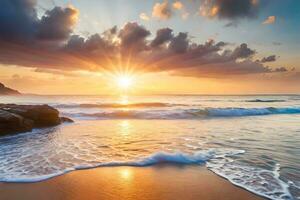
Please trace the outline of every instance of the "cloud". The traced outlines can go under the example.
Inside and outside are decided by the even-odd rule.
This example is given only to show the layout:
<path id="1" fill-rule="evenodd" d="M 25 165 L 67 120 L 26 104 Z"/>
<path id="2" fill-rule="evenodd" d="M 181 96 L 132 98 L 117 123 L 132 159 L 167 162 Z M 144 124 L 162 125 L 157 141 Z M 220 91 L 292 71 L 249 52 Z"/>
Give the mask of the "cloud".
<path id="1" fill-rule="evenodd" d="M 56 7 L 51 10 L 47 10 L 44 16 L 40 19 L 37 17 L 36 4 L 35 0 L 1 0 L 0 5 L 0 11 L 1 15 L 0 22 L 0 38 L 3 40 L 11 41 L 28 42 L 33 43 L 45 40 L 63 40 L 68 38 L 69 34 L 72 34 L 72 29 L 75 24 L 77 20 L 78 12 L 75 8 L 71 7 L 64 8 Z"/>
<path id="2" fill-rule="evenodd" d="M 46 69 L 36 68 L 34 72 L 42 73 L 51 74 L 57 76 L 73 77 L 79 77 L 79 74 L 74 73 L 76 72 L 68 71 L 53 69 Z M 15 78 L 14 76 L 13 78 Z"/>
<path id="3" fill-rule="evenodd" d="M 262 58 L 260 62 L 264 63 L 268 62 L 272 62 L 276 61 L 276 55 L 272 55 L 267 57 Z"/>
<path id="4" fill-rule="evenodd" d="M 173 33 L 172 35 L 173 30 L 169 28 L 162 28 L 164 29 L 159 29 L 156 33 L 156 37 L 151 41 L 150 46 L 153 48 L 159 47 L 167 42 L 169 42 L 173 37 Z"/>
<path id="5" fill-rule="evenodd" d="M 185 20 L 188 19 L 188 18 L 190 14 L 191 13 L 187 12 L 182 2 L 178 1 L 174 1 L 172 5 L 173 9 L 178 10 L 181 12 L 181 18 Z"/>
<path id="6" fill-rule="evenodd" d="M 201 2 L 200 9 L 200 15 L 210 18 L 214 18 L 216 17 L 220 19 L 224 19 L 235 20 L 241 18 L 251 18 L 255 17 L 258 11 L 259 4 L 258 0 L 204 0 Z"/>
<path id="7" fill-rule="evenodd" d="M 152 12 L 152 16 L 157 18 L 161 20 L 165 20 L 171 18 L 172 14 L 172 10 L 168 2 L 169 1 L 165 1 L 161 3 L 156 3 L 153 8 Z"/>
<path id="8" fill-rule="evenodd" d="M 72 32 L 74 30 L 72 30 L 77 21 L 78 13 L 78 12 L 75 8 L 71 7 L 64 8 L 58 7 L 56 7 L 51 10 L 46 11 L 45 15 L 41 18 L 40 23 L 39 21 L 38 33 L 37 37 L 40 39 L 49 40 L 63 40 L 67 39 Z"/>
<path id="9" fill-rule="evenodd" d="M 203 66 L 204 67 L 199 67 L 189 68 L 177 71 L 174 72 L 174 75 L 184 76 L 197 77 L 221 78 L 223 78 L 227 76 L 236 76 L 254 74 L 261 74 L 275 72 L 259 63 L 255 63 L 249 60 L 246 60 L 238 63 L 234 62 L 236 61 L 231 61 L 223 63 L 209 63 Z M 278 72 L 280 71 L 275 71 Z"/>
<path id="10" fill-rule="evenodd" d="M 169 45 L 169 50 L 173 51 L 171 52 L 180 53 L 185 53 L 187 50 L 189 46 L 189 42 L 188 35 L 189 34 L 180 32 L 176 37 L 172 38 L 172 39 Z"/>
<path id="11" fill-rule="evenodd" d="M 255 50 L 250 49 L 247 44 L 244 43 L 242 44 L 234 49 L 235 50 L 231 53 L 231 57 L 234 59 L 239 59 L 248 58 L 252 56 L 256 53 Z"/>
<path id="12" fill-rule="evenodd" d="M 280 68 L 276 68 L 275 71 L 276 72 L 287 72 L 288 70 L 284 67 L 278 67 Z"/>
<path id="13" fill-rule="evenodd" d="M 274 16 L 269 16 L 266 20 L 262 22 L 262 24 L 267 25 L 267 24 L 271 24 L 275 23 L 276 19 L 276 17 Z"/>
<path id="14" fill-rule="evenodd" d="M 150 34 L 150 31 L 147 30 L 142 26 L 136 23 L 127 23 L 120 31 L 118 35 L 121 41 L 121 49 L 125 51 L 131 51 L 129 52 L 136 51 L 140 51 L 145 50 L 147 46 L 146 41 L 146 36 L 147 38 Z"/>
<path id="15" fill-rule="evenodd" d="M 174 9 L 181 10 L 183 8 L 183 4 L 179 1 L 175 1 L 172 5 Z"/>
<path id="16" fill-rule="evenodd" d="M 40 17 L 36 15 L 35 4 L 30 0 L 1 0 L 0 5 L 0 16 L 7 16 L 0 18 L 0 64 L 37 68 L 39 72 L 46 72 L 54 74 L 74 75 L 68 72 L 83 71 L 99 72 L 107 70 L 111 71 L 118 67 L 131 67 L 137 72 L 165 72 L 183 76 L 208 77 L 219 77 L 233 75 L 275 73 L 285 72 L 285 68 L 272 68 L 265 66 L 263 62 L 254 61 L 253 57 L 257 52 L 247 44 L 243 43 L 234 47 L 228 46 L 226 42 L 210 40 L 204 43 L 195 43 L 187 32 L 174 33 L 172 29 L 167 27 L 160 29 L 151 37 L 151 32 L 141 25 L 135 22 L 129 22 L 119 28 L 115 26 L 101 33 L 96 33 L 86 37 L 73 33 L 78 11 L 73 7 L 62 8 L 57 6 Z"/>
<path id="17" fill-rule="evenodd" d="M 175 16 L 176 12 L 179 12 L 180 15 L 183 20 L 185 20 L 189 17 L 190 13 L 186 10 L 182 2 L 180 1 L 175 1 L 171 4 L 166 0 L 165 1 L 161 3 L 157 3 L 153 6 L 152 17 L 162 20 L 167 20 L 174 16 Z"/>
<path id="18" fill-rule="evenodd" d="M 0 0 L 0 11 L 1 15 L 0 20 L 0 38 L 7 40 L 28 40 L 34 37 L 35 32 L 38 25 L 37 13 L 35 7 L 34 1 L 30 0 Z"/>
<path id="19" fill-rule="evenodd" d="M 140 19 L 141 19 L 145 21 L 149 21 L 150 19 L 150 18 L 146 13 L 142 13 L 139 15 Z"/>

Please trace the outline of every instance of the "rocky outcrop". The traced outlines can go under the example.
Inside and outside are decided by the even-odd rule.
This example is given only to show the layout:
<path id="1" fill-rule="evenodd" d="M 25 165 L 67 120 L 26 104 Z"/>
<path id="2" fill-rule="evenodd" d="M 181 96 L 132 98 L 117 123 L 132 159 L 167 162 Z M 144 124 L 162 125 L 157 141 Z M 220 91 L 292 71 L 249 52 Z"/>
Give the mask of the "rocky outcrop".
<path id="1" fill-rule="evenodd" d="M 53 126 L 59 125 L 60 123 L 67 122 L 74 122 L 70 119 L 65 117 L 59 117 L 59 111 L 54 108 L 47 105 L 27 105 L 5 104 L 0 104 L 0 135 L 30 131 L 34 128 L 48 127 Z"/>
<path id="2" fill-rule="evenodd" d="M 16 90 L 10 89 L 12 88 L 5 87 L 5 85 L 1 83 L 0 84 L 0 95 L 20 95 L 21 93 Z"/>

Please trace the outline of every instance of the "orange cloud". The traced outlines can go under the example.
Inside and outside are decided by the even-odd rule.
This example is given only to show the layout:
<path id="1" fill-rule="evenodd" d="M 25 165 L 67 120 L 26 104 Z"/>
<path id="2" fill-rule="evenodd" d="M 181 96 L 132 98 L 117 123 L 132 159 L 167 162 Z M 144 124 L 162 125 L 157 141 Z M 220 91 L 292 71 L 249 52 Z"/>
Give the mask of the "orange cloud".
<path id="1" fill-rule="evenodd" d="M 162 3 L 156 3 L 153 8 L 152 12 L 152 16 L 162 20 L 165 20 L 171 18 L 172 14 L 172 11 L 168 2 L 166 1 Z"/>
<path id="2" fill-rule="evenodd" d="M 261 24 L 268 25 L 266 24 L 271 24 L 275 23 L 276 19 L 276 17 L 274 16 L 270 16 Z"/>
<path id="3" fill-rule="evenodd" d="M 178 9 L 176 10 L 181 10 L 183 8 L 183 4 L 179 1 L 177 1 L 173 3 L 173 8 Z"/>

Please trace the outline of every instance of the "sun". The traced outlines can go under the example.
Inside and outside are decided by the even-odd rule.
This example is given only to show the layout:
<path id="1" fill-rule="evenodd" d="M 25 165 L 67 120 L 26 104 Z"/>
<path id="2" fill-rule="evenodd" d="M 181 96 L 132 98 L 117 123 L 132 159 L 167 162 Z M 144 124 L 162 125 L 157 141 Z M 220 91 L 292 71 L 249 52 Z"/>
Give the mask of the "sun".
<path id="1" fill-rule="evenodd" d="M 122 89 L 130 89 L 128 88 L 132 87 L 133 82 L 133 78 L 127 75 L 121 75 L 117 77 L 116 80 L 118 87 Z"/>

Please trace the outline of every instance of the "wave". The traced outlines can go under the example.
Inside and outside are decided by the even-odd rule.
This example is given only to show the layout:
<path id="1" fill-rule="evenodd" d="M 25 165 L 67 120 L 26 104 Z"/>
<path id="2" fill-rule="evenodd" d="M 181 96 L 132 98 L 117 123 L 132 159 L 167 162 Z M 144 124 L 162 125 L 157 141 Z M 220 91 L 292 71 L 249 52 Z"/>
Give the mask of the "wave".
<path id="1" fill-rule="evenodd" d="M 158 102 L 144 102 L 140 103 L 130 103 L 126 104 L 118 103 L 111 103 L 93 104 L 61 104 L 53 105 L 57 108 L 145 108 L 150 107 L 148 108 L 155 107 L 166 107 L 183 106 L 187 106 L 189 105 L 181 104 L 164 103 Z"/>
<path id="2" fill-rule="evenodd" d="M 16 178 L 11 177 L 5 178 L 5 174 L 1 174 L 0 179 L 1 182 L 38 182 L 76 170 L 88 169 L 100 167 L 121 166 L 142 167 L 160 164 L 162 163 L 192 165 L 206 165 L 210 170 L 227 179 L 234 184 L 259 195 L 272 199 L 292 199 L 288 189 L 288 184 L 279 179 L 279 169 L 278 167 L 273 171 L 236 164 L 233 162 L 232 157 L 244 153 L 244 150 L 224 149 L 212 149 L 204 151 L 199 151 L 192 154 L 188 154 L 180 152 L 172 153 L 162 152 L 158 152 L 146 157 L 132 161 L 99 163 L 100 164 L 76 166 L 59 171 L 44 175 L 32 176 L 14 177 Z"/>
<path id="3" fill-rule="evenodd" d="M 64 174 L 71 171 L 78 170 L 95 168 L 100 167 L 122 166 L 143 167 L 148 166 L 165 163 L 176 164 L 205 164 L 206 162 L 214 157 L 226 156 L 230 156 L 244 153 L 244 150 L 227 150 L 219 151 L 212 149 L 211 150 L 194 152 L 194 154 L 188 154 L 180 152 L 172 153 L 162 152 L 158 152 L 146 157 L 131 161 L 124 161 L 120 162 L 118 161 L 106 162 L 97 164 L 83 165 L 79 165 L 62 170 L 54 171 L 48 174 L 40 175 L 34 175 L 30 176 L 25 174 L 24 170 L 21 175 L 16 172 L 9 172 L 8 170 L 6 175 L 4 171 L 4 173 L 0 174 L 0 182 L 36 182 L 41 181 L 57 176 Z M 51 167 L 55 170 L 55 166 Z M 12 177 L 12 175 L 20 177 Z"/>
<path id="4" fill-rule="evenodd" d="M 121 110 L 105 111 L 93 113 L 62 113 L 72 117 L 76 117 L 104 119 L 199 119 L 203 118 L 226 117 L 232 117 L 255 116 L 265 115 L 288 114 L 300 114 L 300 108 L 295 108 L 291 107 L 283 108 L 268 107 L 264 108 L 215 108 L 193 109 L 184 109 L 162 110 Z"/>
<path id="5" fill-rule="evenodd" d="M 208 162 L 207 165 L 208 169 L 209 169 L 218 175 L 228 180 L 235 185 L 236 185 L 256 194 L 265 197 L 269 199 L 280 200 L 292 200 L 293 198 L 289 190 L 289 184 L 285 182 L 280 179 L 280 165 L 276 164 L 273 170 L 268 170 L 260 168 L 234 163 L 234 164 L 226 159 L 225 160 Z"/>
<path id="6" fill-rule="evenodd" d="M 286 100 L 271 100 L 273 99 L 268 100 L 256 99 L 252 100 L 246 100 L 246 102 L 251 102 L 256 103 L 254 102 L 262 103 L 266 103 L 281 102 L 286 102 Z"/>

